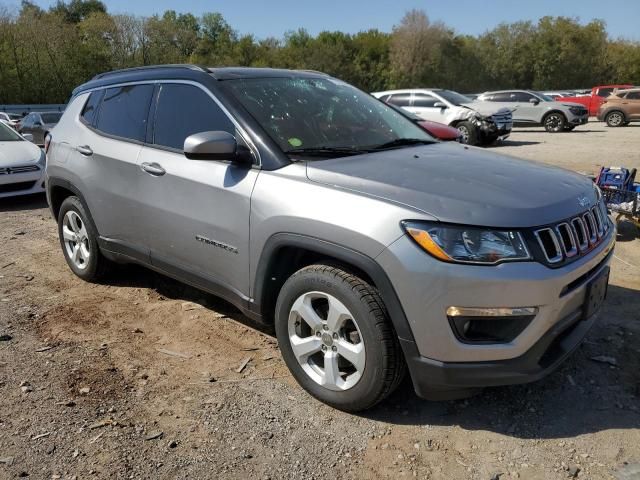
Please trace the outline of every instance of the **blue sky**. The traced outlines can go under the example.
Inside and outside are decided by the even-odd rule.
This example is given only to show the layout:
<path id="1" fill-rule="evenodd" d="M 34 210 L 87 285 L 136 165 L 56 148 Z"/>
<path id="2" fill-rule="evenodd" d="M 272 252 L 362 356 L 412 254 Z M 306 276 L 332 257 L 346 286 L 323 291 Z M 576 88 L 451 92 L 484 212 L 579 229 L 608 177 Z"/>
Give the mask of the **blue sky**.
<path id="1" fill-rule="evenodd" d="M 172 9 L 181 12 L 191 12 L 197 15 L 207 11 L 219 11 L 235 29 L 242 33 L 251 33 L 260 38 L 271 36 L 281 37 L 284 32 L 302 27 L 314 34 L 322 30 L 337 30 L 352 32 L 374 28 L 389 32 L 406 11 L 412 8 L 422 8 L 432 20 L 441 20 L 461 34 L 479 34 L 502 22 L 511 22 L 519 20 L 536 20 L 545 15 L 578 17 L 584 22 L 597 18 L 605 20 L 610 34 L 613 38 L 622 37 L 633 40 L 640 40 L 640 0 L 618 0 L 610 4 L 602 0 L 432 0 L 396 0 L 392 1 L 376 0 L 183 0 L 103 0 L 111 13 L 132 13 L 146 16 Z M 35 2 L 46 8 L 56 0 L 36 0 Z M 9 0 L 9 3 L 18 4 L 18 0 Z"/>

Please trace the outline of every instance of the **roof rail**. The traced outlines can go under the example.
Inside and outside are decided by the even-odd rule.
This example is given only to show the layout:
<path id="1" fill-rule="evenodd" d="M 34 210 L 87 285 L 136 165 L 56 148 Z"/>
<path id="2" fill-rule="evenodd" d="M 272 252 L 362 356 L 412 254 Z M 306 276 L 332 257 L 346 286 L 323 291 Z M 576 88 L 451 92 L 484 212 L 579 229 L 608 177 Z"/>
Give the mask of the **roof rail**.
<path id="1" fill-rule="evenodd" d="M 98 74 L 94 76 L 92 80 L 100 79 L 112 75 L 131 72 L 149 70 L 165 68 L 181 68 L 200 71 L 207 73 L 207 70 L 200 66 L 191 64 L 165 64 L 163 65 L 154 65 L 134 67 L 122 69 L 115 70 Z"/>

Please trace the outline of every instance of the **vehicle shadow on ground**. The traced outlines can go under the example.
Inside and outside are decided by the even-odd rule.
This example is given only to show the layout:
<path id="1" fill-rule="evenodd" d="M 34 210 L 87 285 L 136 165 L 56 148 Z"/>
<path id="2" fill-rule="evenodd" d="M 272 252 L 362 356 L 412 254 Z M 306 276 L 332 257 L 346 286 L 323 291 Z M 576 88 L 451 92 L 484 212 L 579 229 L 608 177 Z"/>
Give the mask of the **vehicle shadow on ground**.
<path id="1" fill-rule="evenodd" d="M 44 193 L 37 193 L 39 194 L 34 194 L 15 197 L 9 197 L 0 199 L 0 212 L 6 212 L 21 211 L 42 209 L 47 207 L 46 197 Z"/>
<path id="2" fill-rule="evenodd" d="M 490 145 L 490 147 L 498 148 L 502 146 L 520 146 L 537 145 L 541 143 L 542 142 L 534 141 L 528 141 L 510 140 L 506 140 L 502 143 L 498 143 L 493 145 Z"/>
<path id="3" fill-rule="evenodd" d="M 145 288 L 153 290 L 163 297 L 173 300 L 181 300 L 187 302 L 192 302 L 214 311 L 268 335 L 275 335 L 272 327 L 255 321 L 242 314 L 240 310 L 230 303 L 221 298 L 141 266 L 133 264 L 117 265 L 100 282 L 102 284 L 116 287 L 135 288 Z"/>
<path id="4" fill-rule="evenodd" d="M 456 425 L 468 430 L 482 430 L 523 439 L 542 438 L 563 438 L 612 429 L 640 429 L 640 351 L 637 338 L 640 333 L 640 317 L 631 313 L 640 311 L 640 291 L 616 286 L 610 284 L 607 302 L 598 321 L 580 348 L 557 370 L 544 379 L 531 384 L 491 388 L 465 400 L 438 402 L 423 400 L 415 395 L 411 382 L 407 379 L 393 395 L 372 410 L 362 414 L 367 418 L 392 424 L 422 426 L 432 425 L 451 426 Z M 603 355 L 614 358 L 615 366 L 592 359 Z"/>

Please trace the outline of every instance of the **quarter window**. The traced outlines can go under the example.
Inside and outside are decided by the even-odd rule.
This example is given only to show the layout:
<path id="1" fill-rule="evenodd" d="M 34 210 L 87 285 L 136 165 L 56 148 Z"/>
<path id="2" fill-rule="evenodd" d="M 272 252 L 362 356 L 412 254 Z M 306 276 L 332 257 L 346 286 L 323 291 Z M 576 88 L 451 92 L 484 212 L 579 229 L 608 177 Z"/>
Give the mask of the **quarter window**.
<path id="1" fill-rule="evenodd" d="M 158 97 L 154 123 L 153 144 L 183 150 L 185 138 L 193 134 L 208 131 L 225 131 L 235 135 L 235 127 L 229 118 L 207 93 L 195 86 L 182 84 L 162 84 Z"/>
<path id="2" fill-rule="evenodd" d="M 99 90 L 91 93 L 81 113 L 81 117 L 84 122 L 89 125 L 93 125 L 93 124 L 97 110 L 103 91 Z"/>
<path id="3" fill-rule="evenodd" d="M 104 133 L 141 142 L 145 140 L 148 113 L 154 88 L 151 84 L 126 86 L 106 89 L 99 112 L 96 128 Z"/>

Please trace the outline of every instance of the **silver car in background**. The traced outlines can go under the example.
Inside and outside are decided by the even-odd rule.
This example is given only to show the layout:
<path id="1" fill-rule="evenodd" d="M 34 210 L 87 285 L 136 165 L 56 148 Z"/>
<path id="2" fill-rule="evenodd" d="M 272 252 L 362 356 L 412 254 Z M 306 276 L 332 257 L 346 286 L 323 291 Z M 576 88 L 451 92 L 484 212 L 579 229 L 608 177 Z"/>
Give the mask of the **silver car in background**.
<path id="1" fill-rule="evenodd" d="M 38 145 L 44 145 L 46 136 L 55 126 L 62 116 L 62 112 L 31 112 L 23 118 L 18 129 L 19 133 L 32 135 L 33 139 L 32 141 Z"/>
<path id="2" fill-rule="evenodd" d="M 573 130 L 577 126 L 588 123 L 588 110 L 582 105 L 576 103 L 558 102 L 552 98 L 539 92 L 524 90 L 503 90 L 501 91 L 486 92 L 478 96 L 477 101 L 490 102 L 502 107 L 506 107 L 512 110 L 514 124 L 518 126 L 535 125 L 542 125 L 547 132 L 554 133 Z"/>

